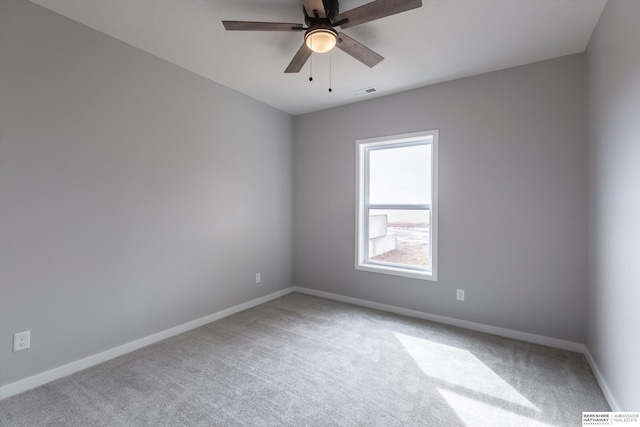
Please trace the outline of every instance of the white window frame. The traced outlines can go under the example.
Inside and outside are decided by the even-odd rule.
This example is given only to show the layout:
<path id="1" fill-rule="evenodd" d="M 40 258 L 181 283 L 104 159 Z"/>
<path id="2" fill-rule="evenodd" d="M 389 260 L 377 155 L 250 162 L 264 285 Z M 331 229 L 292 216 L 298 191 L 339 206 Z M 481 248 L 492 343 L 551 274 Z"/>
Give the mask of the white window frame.
<path id="1" fill-rule="evenodd" d="M 438 130 L 427 131 L 374 138 L 356 140 L 356 187 L 357 191 L 356 204 L 356 219 L 355 266 L 356 270 L 387 274 L 424 280 L 437 281 L 437 268 L 438 252 L 437 247 L 438 221 Z M 427 208 L 431 213 L 429 235 L 430 240 L 429 244 L 431 260 L 431 268 L 427 269 L 405 265 L 392 264 L 379 262 L 372 262 L 368 260 L 368 234 L 367 230 L 368 224 L 368 208 L 378 208 L 378 205 L 369 205 L 367 198 L 368 182 L 367 184 L 366 155 L 367 149 L 372 147 L 392 145 L 407 145 L 426 141 L 432 145 L 432 162 L 431 166 L 432 180 L 432 204 Z M 425 209 L 425 205 L 420 209 Z"/>

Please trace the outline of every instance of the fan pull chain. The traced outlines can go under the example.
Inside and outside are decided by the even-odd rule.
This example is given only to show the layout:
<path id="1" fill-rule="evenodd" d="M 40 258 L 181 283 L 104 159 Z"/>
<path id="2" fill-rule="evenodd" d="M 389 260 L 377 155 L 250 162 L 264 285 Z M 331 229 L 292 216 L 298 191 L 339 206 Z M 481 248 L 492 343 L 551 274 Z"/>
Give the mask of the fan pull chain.
<path id="1" fill-rule="evenodd" d="M 309 81 L 312 82 L 313 80 L 312 73 L 313 55 L 312 53 L 310 56 L 310 65 L 309 72 L 310 70 Z M 313 43 L 313 39 L 311 39 L 311 47 Z"/>
<path id="2" fill-rule="evenodd" d="M 330 50 L 329 55 L 329 87 L 328 92 L 332 93 L 332 55 Z"/>

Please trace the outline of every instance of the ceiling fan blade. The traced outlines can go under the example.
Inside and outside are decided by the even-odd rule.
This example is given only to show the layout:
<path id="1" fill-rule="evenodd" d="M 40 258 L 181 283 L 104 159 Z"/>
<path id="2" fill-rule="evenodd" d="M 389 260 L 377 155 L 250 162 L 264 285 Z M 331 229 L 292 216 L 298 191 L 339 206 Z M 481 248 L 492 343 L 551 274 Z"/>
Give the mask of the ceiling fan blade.
<path id="1" fill-rule="evenodd" d="M 262 22 L 238 21 L 222 21 L 223 24 L 226 30 L 233 31 L 303 31 L 303 25 L 296 23 L 284 23 Z"/>
<path id="2" fill-rule="evenodd" d="M 318 11 L 319 18 L 326 18 L 326 13 L 324 7 L 323 0 L 303 0 L 303 4 L 306 12 L 309 17 L 315 17 L 314 10 Z"/>
<path id="3" fill-rule="evenodd" d="M 348 21 L 339 25 L 343 29 L 406 11 L 422 6 L 422 0 L 377 0 L 340 14 L 334 18 L 334 22 L 339 22 L 347 19 Z"/>
<path id="4" fill-rule="evenodd" d="M 337 47 L 369 67 L 372 68 L 384 59 L 382 56 L 350 37 L 343 33 L 338 33 L 339 39 L 336 47 Z"/>
<path id="5" fill-rule="evenodd" d="M 301 46 L 288 66 L 285 71 L 285 73 L 298 73 L 302 68 L 313 52 L 307 47 L 306 43 L 303 42 L 302 46 Z"/>

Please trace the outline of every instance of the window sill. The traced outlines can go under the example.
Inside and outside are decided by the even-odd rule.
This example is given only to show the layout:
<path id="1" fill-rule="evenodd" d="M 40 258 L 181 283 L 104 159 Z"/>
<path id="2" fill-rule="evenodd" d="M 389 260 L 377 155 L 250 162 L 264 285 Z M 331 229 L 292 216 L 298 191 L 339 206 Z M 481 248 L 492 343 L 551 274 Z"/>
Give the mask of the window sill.
<path id="1" fill-rule="evenodd" d="M 433 281 L 437 281 L 437 276 L 431 271 L 419 270 L 375 264 L 364 263 L 356 265 L 356 270 L 378 273 L 423 280 Z"/>

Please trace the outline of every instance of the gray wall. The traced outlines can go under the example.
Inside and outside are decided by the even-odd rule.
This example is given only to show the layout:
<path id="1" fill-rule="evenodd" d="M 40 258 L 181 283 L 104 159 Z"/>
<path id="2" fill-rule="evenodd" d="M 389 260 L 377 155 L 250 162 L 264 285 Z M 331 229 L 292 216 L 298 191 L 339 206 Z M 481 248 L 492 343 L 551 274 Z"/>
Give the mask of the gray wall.
<path id="1" fill-rule="evenodd" d="M 584 55 L 576 55 L 422 88 L 412 91 L 295 118 L 294 281 L 296 285 L 426 312 L 582 343 L 585 337 L 586 228 L 586 125 Z M 355 140 L 432 129 L 440 129 L 439 184 L 439 282 L 430 282 L 354 270 Z M 466 289 L 466 302 L 456 302 L 455 288 Z"/>
<path id="2" fill-rule="evenodd" d="M 640 412 L 640 161 L 640 50 L 638 44 L 640 37 L 638 22 L 640 15 L 640 3 L 636 0 L 617 0 L 608 2 L 587 49 L 589 109 L 589 258 L 587 346 L 600 369 L 619 410 Z"/>
<path id="3" fill-rule="evenodd" d="M 279 290 L 292 285 L 292 117 L 26 1 L 3 0 L 0 4 L 0 294 L 0 386 Z M 13 332 L 32 330 L 32 349 L 18 353 L 11 353 Z M 256 286 L 254 273 L 261 272 L 263 283 Z"/>
<path id="4" fill-rule="evenodd" d="M 637 331 L 640 324 L 640 267 L 637 258 L 640 235 L 640 143 L 640 55 L 635 45 L 640 36 L 634 17 L 640 16 L 640 1 L 609 1 L 585 55 L 577 55 L 492 73 L 293 118 L 281 112 L 94 31 L 26 1 L 1 0 L 0 5 L 0 385 L 7 384 L 295 284 L 329 292 L 571 341 L 586 342 L 621 410 L 640 411 Z M 440 128 L 440 281 L 433 283 L 354 270 L 355 139 Z M 11 353 L 13 332 L 32 330 L 32 350 Z M 466 289 L 467 302 L 455 302 L 455 288 Z M 589 133 L 588 230 L 587 234 L 587 128 Z M 254 284 L 254 273 L 262 272 L 263 284 Z"/>

